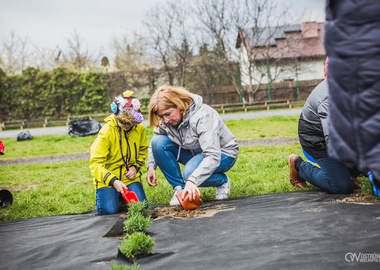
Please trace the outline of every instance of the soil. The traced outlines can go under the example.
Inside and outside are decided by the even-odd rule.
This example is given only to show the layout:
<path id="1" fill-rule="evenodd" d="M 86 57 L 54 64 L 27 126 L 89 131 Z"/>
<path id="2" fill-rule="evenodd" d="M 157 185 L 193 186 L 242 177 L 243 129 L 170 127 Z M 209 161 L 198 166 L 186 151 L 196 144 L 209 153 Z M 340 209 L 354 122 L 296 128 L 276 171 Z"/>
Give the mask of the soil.
<path id="1" fill-rule="evenodd" d="M 227 211 L 232 211 L 236 209 L 236 207 L 231 207 L 224 203 L 220 202 L 214 202 L 212 203 L 205 203 L 196 209 L 190 211 L 188 210 L 183 210 L 181 206 L 176 206 L 156 207 L 148 212 L 148 215 L 157 220 L 164 218 L 183 219 L 201 218 L 206 217 L 211 217 L 220 212 Z M 124 225 L 124 221 L 129 218 L 127 214 L 125 213 L 119 215 L 120 218 L 113 226 L 103 237 L 121 239 L 125 238 Z"/>
<path id="2" fill-rule="evenodd" d="M 87 153 L 72 153 L 68 154 L 50 155 L 34 157 L 11 158 L 7 159 L 1 159 L 0 162 L 0 166 L 22 165 L 31 164 L 52 163 L 66 162 L 68 161 L 89 160 L 90 158 L 90 152 L 85 152 Z"/>
<path id="3" fill-rule="evenodd" d="M 30 164 L 53 163 L 65 162 L 69 161 L 88 160 L 90 159 L 90 151 L 85 153 L 74 153 L 68 154 L 52 155 L 33 157 L 11 158 L 4 158 L 0 159 L 0 166 L 23 165 Z M 299 142 L 298 137 L 275 137 L 271 138 L 264 138 L 244 140 L 238 140 L 239 146 L 246 146 L 269 145 L 273 145 L 286 144 L 297 143 Z"/>
<path id="4" fill-rule="evenodd" d="M 358 193 L 354 193 L 350 195 L 349 195 L 346 197 L 345 198 L 336 200 L 336 202 L 347 203 L 352 203 L 366 205 L 372 205 L 376 203 L 377 205 L 380 201 L 380 198 L 373 195 L 369 195 Z"/>
<path id="5" fill-rule="evenodd" d="M 189 219 L 196 218 L 211 217 L 215 215 L 216 213 L 226 211 L 232 211 L 236 209 L 235 207 L 232 207 L 225 204 L 221 204 L 217 205 L 214 204 L 210 205 L 206 205 L 204 204 L 196 209 L 192 210 L 183 210 L 182 206 L 162 207 L 157 207 L 153 210 L 149 212 L 150 216 L 154 219 L 160 219 L 166 217 L 180 219 Z"/>

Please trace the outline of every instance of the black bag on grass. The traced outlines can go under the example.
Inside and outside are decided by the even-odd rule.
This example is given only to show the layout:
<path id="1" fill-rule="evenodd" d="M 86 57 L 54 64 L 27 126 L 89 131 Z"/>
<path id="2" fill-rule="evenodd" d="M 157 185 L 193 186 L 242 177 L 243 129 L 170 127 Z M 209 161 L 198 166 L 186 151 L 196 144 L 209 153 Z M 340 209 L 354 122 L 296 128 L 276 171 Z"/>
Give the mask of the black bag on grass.
<path id="1" fill-rule="evenodd" d="M 101 126 L 99 122 L 95 120 L 86 118 L 82 119 L 78 119 L 70 121 L 69 131 L 68 132 L 70 136 L 73 135 L 81 136 L 81 137 L 90 135 L 94 135 L 98 133 L 101 128 Z"/>
<path id="2" fill-rule="evenodd" d="M 33 137 L 30 132 L 29 130 L 25 130 L 21 131 L 21 132 L 17 134 L 17 141 L 32 140 L 33 138 Z"/>

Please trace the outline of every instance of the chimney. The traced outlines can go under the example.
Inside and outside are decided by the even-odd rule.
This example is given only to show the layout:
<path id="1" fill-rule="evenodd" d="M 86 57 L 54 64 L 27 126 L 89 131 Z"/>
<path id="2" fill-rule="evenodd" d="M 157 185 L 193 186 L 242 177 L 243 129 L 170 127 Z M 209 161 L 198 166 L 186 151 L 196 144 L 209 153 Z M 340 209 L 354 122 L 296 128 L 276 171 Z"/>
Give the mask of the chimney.
<path id="1" fill-rule="evenodd" d="M 302 37 L 305 38 L 314 38 L 319 36 L 318 29 L 318 23 L 316 22 L 303 22 L 302 25 Z"/>

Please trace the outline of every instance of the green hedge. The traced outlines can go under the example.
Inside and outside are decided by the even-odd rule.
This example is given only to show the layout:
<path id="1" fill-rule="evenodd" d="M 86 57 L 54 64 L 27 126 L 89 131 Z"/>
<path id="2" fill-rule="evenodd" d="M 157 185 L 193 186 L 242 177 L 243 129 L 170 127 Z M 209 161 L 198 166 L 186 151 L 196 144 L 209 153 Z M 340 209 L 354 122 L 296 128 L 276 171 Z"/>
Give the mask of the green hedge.
<path id="1" fill-rule="evenodd" d="M 37 69 L 33 68 L 29 68 L 23 71 L 21 75 L 8 76 L 0 69 L 0 83 L 1 115 L 4 120 L 11 118 L 14 119 L 31 119 L 41 117 L 60 117 L 66 115 L 96 113 L 103 113 L 108 110 L 109 102 L 106 102 L 106 92 L 105 90 L 110 83 L 109 75 L 100 73 L 89 72 L 85 73 L 79 73 L 63 68 L 58 68 L 48 72 L 41 72 Z"/>
<path id="2" fill-rule="evenodd" d="M 119 95 L 127 89 L 134 91 L 134 95 L 139 98 L 143 107 L 147 106 L 151 95 L 157 87 L 168 83 L 168 75 L 165 69 L 151 69 L 129 72 L 121 71 L 105 73 L 91 71 L 79 73 L 69 69 L 61 67 L 50 71 L 44 71 L 31 67 L 23 70 L 22 74 L 9 76 L 0 68 L 0 122 L 8 120 L 29 120 L 37 118 L 56 118 L 71 115 L 79 115 L 111 113 L 109 106 L 115 96 Z M 187 89 L 204 97 L 206 103 L 215 103 L 210 98 L 214 99 L 214 89 L 218 86 L 232 86 L 231 74 L 235 74 L 233 67 L 237 67 L 235 63 L 217 64 L 211 65 L 201 64 L 188 67 L 184 73 L 177 67 L 170 69 L 171 73 L 174 77 L 173 85 L 184 85 Z M 236 91 L 231 92 L 236 95 Z"/>

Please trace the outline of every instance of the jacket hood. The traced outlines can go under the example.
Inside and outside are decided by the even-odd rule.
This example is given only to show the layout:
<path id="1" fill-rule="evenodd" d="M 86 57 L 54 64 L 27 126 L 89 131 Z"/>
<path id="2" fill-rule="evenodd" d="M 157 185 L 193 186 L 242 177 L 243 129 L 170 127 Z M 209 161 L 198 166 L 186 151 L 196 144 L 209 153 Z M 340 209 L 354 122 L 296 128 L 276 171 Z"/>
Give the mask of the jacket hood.
<path id="1" fill-rule="evenodd" d="M 105 122 L 109 124 L 109 125 L 113 127 L 118 128 L 117 122 L 115 118 L 116 117 L 114 117 L 111 115 L 107 117 L 104 119 Z"/>
<path id="2" fill-rule="evenodd" d="M 193 99 L 193 102 L 183 117 L 183 123 L 187 123 L 189 120 L 190 116 L 197 112 L 201 107 L 203 103 L 203 99 L 201 96 L 194 94 L 190 94 Z"/>

